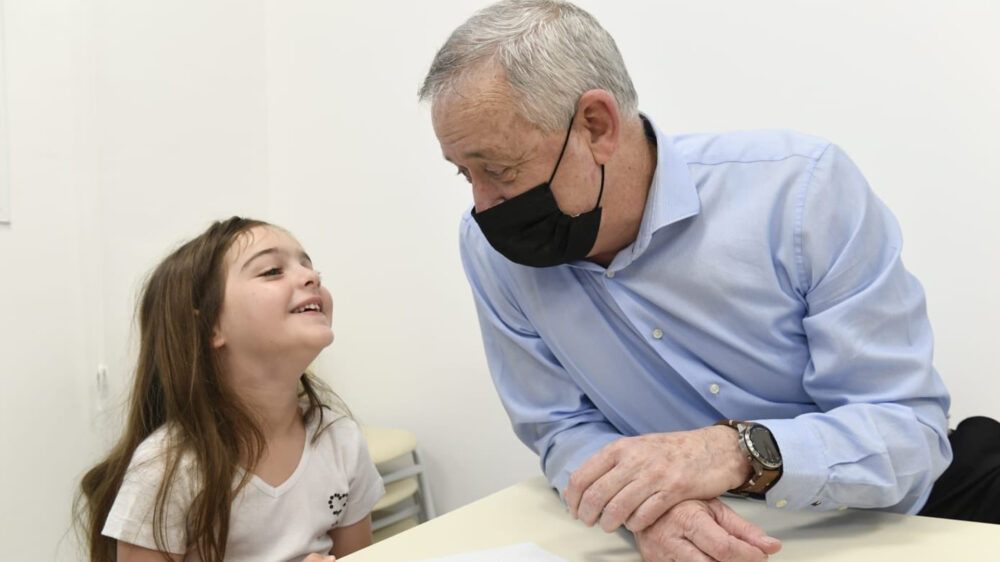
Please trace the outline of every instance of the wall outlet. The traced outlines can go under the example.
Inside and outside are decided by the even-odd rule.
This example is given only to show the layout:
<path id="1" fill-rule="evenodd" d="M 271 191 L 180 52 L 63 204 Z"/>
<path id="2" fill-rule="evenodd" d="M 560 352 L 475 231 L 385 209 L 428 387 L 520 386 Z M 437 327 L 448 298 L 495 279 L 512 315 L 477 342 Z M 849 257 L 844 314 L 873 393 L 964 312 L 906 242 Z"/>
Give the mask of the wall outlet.
<path id="1" fill-rule="evenodd" d="M 96 395 L 96 408 L 98 413 L 103 413 L 108 407 L 110 395 L 110 386 L 108 378 L 108 370 L 106 365 L 100 364 L 97 368 L 95 381 Z"/>

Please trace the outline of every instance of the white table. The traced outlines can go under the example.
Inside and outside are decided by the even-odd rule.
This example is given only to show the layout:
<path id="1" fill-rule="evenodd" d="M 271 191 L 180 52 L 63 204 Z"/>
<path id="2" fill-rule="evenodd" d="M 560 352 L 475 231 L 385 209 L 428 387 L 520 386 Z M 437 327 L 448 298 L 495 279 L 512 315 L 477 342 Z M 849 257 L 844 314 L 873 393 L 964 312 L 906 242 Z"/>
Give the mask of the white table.
<path id="1" fill-rule="evenodd" d="M 542 477 L 530 479 L 446 514 L 346 557 L 345 562 L 403 562 L 498 547 L 523 542 L 533 542 L 571 562 L 639 562 L 640 558 L 625 532 L 606 534 L 596 527 L 590 528 L 570 518 L 561 502 Z M 1000 526 L 859 510 L 832 511 L 819 513 L 786 511 L 770 508 L 759 502 L 725 498 L 726 502 L 744 517 L 756 523 L 783 543 L 783 550 L 771 559 L 777 561 L 798 561 L 847 560 L 852 562 L 897 560 L 1000 561 Z"/>

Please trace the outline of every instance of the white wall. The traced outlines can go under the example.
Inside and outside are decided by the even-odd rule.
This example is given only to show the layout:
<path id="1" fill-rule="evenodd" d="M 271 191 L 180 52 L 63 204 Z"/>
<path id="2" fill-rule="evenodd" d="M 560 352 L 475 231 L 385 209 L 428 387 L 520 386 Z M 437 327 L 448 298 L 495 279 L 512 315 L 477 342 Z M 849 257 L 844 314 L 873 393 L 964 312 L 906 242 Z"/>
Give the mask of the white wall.
<path id="1" fill-rule="evenodd" d="M 411 428 L 416 433 L 428 460 L 435 501 L 446 511 L 537 472 L 537 459 L 515 439 L 485 370 L 474 310 L 457 254 L 458 218 L 471 199 L 465 188 L 442 163 L 426 109 L 417 103 L 416 90 L 433 54 L 469 8 L 464 4 L 393 3 L 391 9 L 373 4 L 271 2 L 268 6 L 267 46 L 270 218 L 294 230 L 309 250 L 334 295 L 335 344 L 322 355 L 317 367 L 363 423 Z"/>
<path id="2" fill-rule="evenodd" d="M 489 381 L 472 306 L 457 254 L 457 222 L 470 201 L 467 187 L 441 159 L 425 107 L 416 104 L 415 91 L 437 48 L 451 30 L 484 1 L 369 3 L 298 1 L 6 0 L 3 25 L 14 224 L 0 227 L 0 478 L 9 488 L 0 504 L 0 558 L 50 560 L 69 523 L 68 508 L 76 480 L 113 437 L 114 419 L 97 414 L 96 365 L 109 365 L 113 404 L 120 400 L 134 353 L 131 310 L 142 278 L 168 249 L 215 218 L 237 213 L 273 220 L 295 232 L 316 260 L 334 294 L 337 341 L 317 362 L 320 371 L 365 423 L 407 427 L 416 432 L 430 463 L 435 499 L 445 511 L 537 472 L 536 458 L 514 439 Z M 1000 360 L 993 352 L 1000 301 L 990 282 L 1000 274 L 1000 226 L 991 218 L 1000 201 L 1000 165 L 994 133 L 1000 126 L 1000 72 L 991 54 L 1000 52 L 1000 8 L 985 0 L 948 4 L 925 2 L 677 2 L 580 0 L 616 37 L 640 93 L 640 106 L 666 130 L 679 132 L 768 127 L 792 128 L 829 137 L 846 149 L 903 224 L 906 264 L 924 283 L 937 340 L 936 364 L 953 392 L 953 418 L 982 413 L 1000 418 Z M 75 559 L 65 543 L 57 556 Z"/>
<path id="3" fill-rule="evenodd" d="M 88 11 L 69 3 L 47 6 L 5 3 L 3 32 L 9 125 L 12 225 L 0 225 L 0 481 L 5 484 L 0 506 L 0 558 L 7 560 L 51 559 L 52 548 L 66 531 L 74 478 L 95 447 L 88 397 L 92 368 L 100 358 L 102 342 L 98 334 L 100 270 L 91 259 L 99 239 L 94 226 L 96 182 L 93 138 L 95 126 L 92 37 Z"/>

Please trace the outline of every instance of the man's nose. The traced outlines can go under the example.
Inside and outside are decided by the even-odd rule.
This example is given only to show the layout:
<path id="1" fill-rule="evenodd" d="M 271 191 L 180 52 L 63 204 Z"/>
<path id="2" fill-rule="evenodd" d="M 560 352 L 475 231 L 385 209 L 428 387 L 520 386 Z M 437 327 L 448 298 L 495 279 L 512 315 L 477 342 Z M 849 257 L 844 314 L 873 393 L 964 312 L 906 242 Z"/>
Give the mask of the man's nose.
<path id="1" fill-rule="evenodd" d="M 479 180 L 473 177 L 472 182 L 473 199 L 476 213 L 480 213 L 504 201 L 502 194 L 494 187 L 490 185 L 490 182 Z"/>

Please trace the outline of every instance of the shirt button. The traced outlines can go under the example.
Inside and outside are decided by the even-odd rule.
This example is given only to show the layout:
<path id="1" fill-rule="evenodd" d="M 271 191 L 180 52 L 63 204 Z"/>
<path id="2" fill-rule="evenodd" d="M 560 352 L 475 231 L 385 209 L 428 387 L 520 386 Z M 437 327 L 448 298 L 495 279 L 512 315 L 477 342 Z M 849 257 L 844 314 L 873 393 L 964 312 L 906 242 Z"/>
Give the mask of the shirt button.
<path id="1" fill-rule="evenodd" d="M 606 277 L 610 279 L 615 277 L 615 272 L 613 271 L 607 271 L 605 274 Z"/>
<path id="2" fill-rule="evenodd" d="M 663 332 L 661 329 L 657 328 L 652 331 L 652 336 L 653 338 L 658 340 L 662 338 L 663 336 Z"/>
<path id="3" fill-rule="evenodd" d="M 720 386 L 717 384 L 713 383 L 709 386 L 709 390 L 711 394 L 718 394 L 720 390 Z"/>
<path id="4" fill-rule="evenodd" d="M 788 503 L 789 502 L 785 499 L 781 499 L 776 502 L 775 505 L 777 508 L 781 508 L 785 507 Z"/>
<path id="5" fill-rule="evenodd" d="M 836 508 L 840 511 L 843 511 L 848 509 L 848 506 L 844 505 L 843 505 Z"/>

